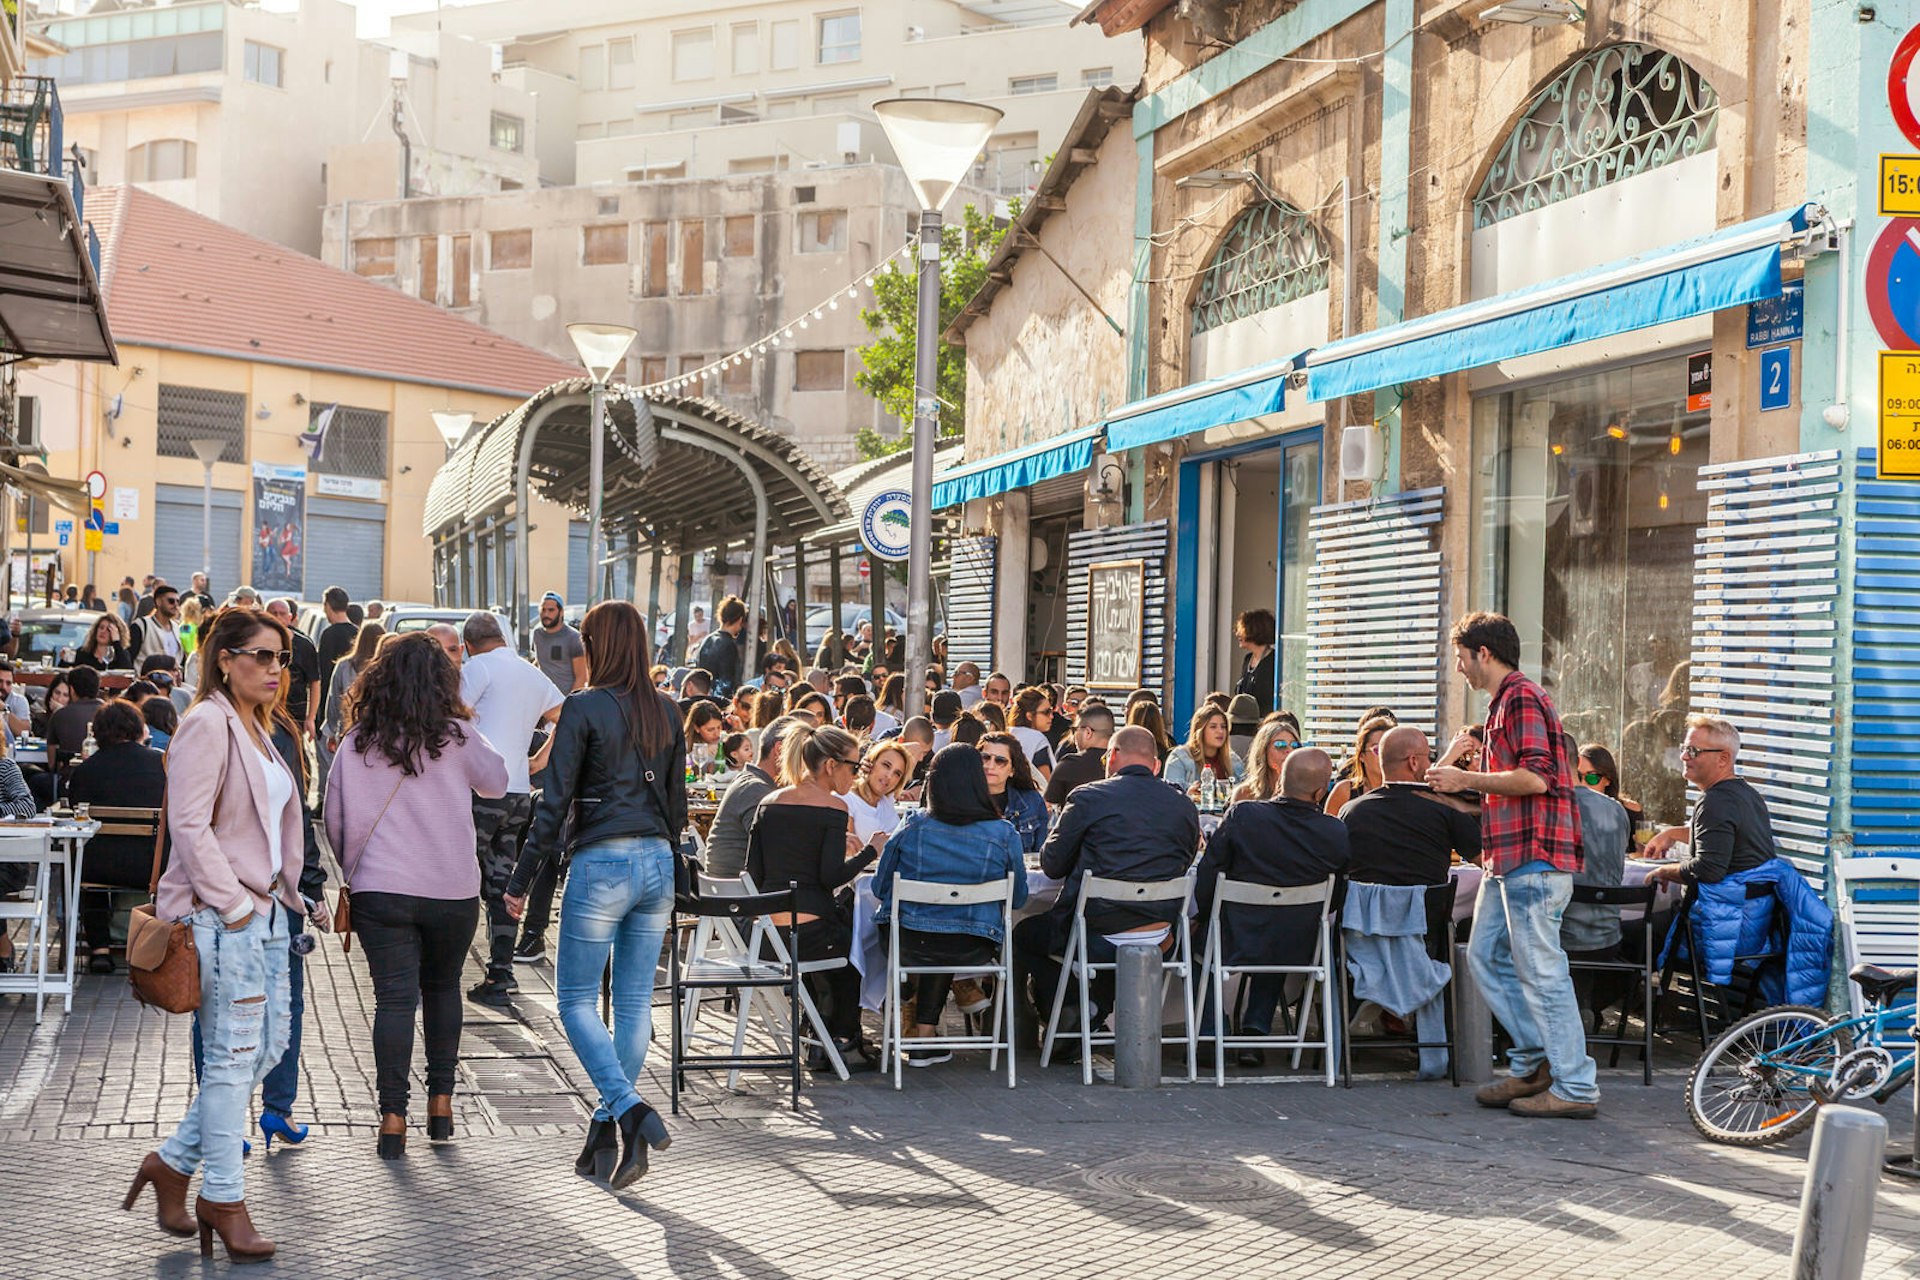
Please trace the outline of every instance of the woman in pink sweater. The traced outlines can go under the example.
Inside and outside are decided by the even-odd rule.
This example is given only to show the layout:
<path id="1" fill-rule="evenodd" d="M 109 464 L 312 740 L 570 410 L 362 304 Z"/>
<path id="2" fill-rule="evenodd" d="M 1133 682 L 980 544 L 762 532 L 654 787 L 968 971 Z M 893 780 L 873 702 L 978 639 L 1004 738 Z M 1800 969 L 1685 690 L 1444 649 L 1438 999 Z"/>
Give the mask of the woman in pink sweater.
<path id="1" fill-rule="evenodd" d="M 325 829 L 351 891 L 353 927 L 364 947 L 375 991 L 374 1053 L 381 1124 L 378 1153 L 389 1160 L 404 1154 L 415 1014 L 420 1009 L 425 1035 L 429 1139 L 440 1142 L 452 1138 L 452 1099 L 463 1014 L 459 990 L 462 965 L 477 925 L 480 887 L 470 800 L 504 796 L 509 779 L 504 761 L 473 725 L 453 662 L 428 633 L 416 632 L 389 637 L 355 679 L 343 712 L 344 736 L 327 781 Z"/>

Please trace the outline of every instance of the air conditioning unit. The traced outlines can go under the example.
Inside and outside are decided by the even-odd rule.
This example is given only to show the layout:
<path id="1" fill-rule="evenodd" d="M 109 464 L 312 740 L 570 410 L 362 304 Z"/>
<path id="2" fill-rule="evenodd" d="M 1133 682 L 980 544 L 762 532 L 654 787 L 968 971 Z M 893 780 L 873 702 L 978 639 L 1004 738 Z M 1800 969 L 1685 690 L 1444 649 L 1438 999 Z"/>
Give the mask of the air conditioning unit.
<path id="1" fill-rule="evenodd" d="M 44 448 L 41 408 L 38 396 L 22 395 L 17 398 L 15 433 L 15 441 L 18 451 L 25 453 L 38 453 Z"/>
<path id="2" fill-rule="evenodd" d="M 1383 466 L 1383 458 L 1380 434 L 1377 428 L 1370 425 L 1348 426 L 1342 430 L 1340 442 L 1340 480 L 1369 482 L 1380 478 Z"/>

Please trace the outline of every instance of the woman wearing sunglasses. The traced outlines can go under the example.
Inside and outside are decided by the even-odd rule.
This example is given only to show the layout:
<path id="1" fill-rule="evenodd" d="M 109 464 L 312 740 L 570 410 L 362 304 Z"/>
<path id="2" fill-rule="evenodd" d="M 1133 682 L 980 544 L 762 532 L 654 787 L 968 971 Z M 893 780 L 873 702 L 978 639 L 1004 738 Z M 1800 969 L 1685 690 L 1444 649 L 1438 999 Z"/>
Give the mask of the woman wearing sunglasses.
<path id="1" fill-rule="evenodd" d="M 1599 791 L 1619 802 L 1629 815 L 1630 826 L 1634 833 L 1632 848 L 1636 853 L 1641 843 L 1638 833 L 1645 824 L 1642 806 L 1622 795 L 1619 769 L 1615 758 L 1609 749 L 1600 743 L 1589 743 L 1581 746 L 1576 769 L 1577 781 L 1585 787 Z"/>
<path id="2" fill-rule="evenodd" d="M 277 621 L 260 611 L 231 607 L 215 615 L 203 646 L 202 682 L 174 740 L 165 806 L 172 853 L 159 885 L 155 911 L 160 919 L 191 922 L 199 964 L 203 1065 L 199 1089 L 174 1134 L 143 1162 L 122 1207 L 131 1209 L 149 1182 L 155 1187 L 157 1224 L 171 1235 L 200 1235 L 202 1255 L 210 1255 L 216 1233 L 235 1263 L 271 1257 L 276 1246 L 253 1228 L 245 1201 L 241 1143 L 253 1090 L 280 1060 L 288 1044 L 290 914 L 303 910 L 298 887 L 305 858 L 297 780 L 273 746 L 273 708 L 290 658 L 290 633 Z M 196 1170 L 202 1177 L 199 1197 L 189 1213 L 185 1194 Z M 315 921 L 324 929 L 324 906 Z"/>
<path id="3" fill-rule="evenodd" d="M 1232 792 L 1231 803 L 1244 800 L 1269 800 L 1278 794 L 1281 772 L 1289 755 L 1302 744 L 1298 729 L 1289 717 L 1276 713 L 1267 717 L 1255 735 L 1248 754 L 1245 780 Z"/>
<path id="4" fill-rule="evenodd" d="M 1049 829 L 1047 809 L 1040 789 L 1020 741 L 1009 732 L 989 732 L 980 739 L 977 747 L 986 775 L 991 799 L 1004 818 L 1014 826 L 1025 853 L 1036 854 L 1044 843 Z"/>

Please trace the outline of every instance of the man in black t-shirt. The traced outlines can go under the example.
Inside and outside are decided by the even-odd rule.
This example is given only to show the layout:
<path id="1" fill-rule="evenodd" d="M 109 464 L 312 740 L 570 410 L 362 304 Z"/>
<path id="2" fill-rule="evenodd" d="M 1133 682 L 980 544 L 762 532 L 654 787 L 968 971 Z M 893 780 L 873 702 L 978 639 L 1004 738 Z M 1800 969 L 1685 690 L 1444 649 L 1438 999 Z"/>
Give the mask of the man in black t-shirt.
<path id="1" fill-rule="evenodd" d="M 1454 851 L 1467 860 L 1477 860 L 1480 852 L 1480 825 L 1478 819 L 1451 805 L 1422 781 L 1431 762 L 1431 747 L 1419 729 L 1401 725 L 1384 735 L 1378 747 L 1385 784 L 1347 803 L 1337 816 L 1348 826 L 1350 857 L 1349 878 L 1364 883 L 1407 886 L 1445 884 Z"/>
<path id="2" fill-rule="evenodd" d="M 267 613 L 288 628 L 291 638 L 292 663 L 287 675 L 289 686 L 286 706 L 289 714 L 309 738 L 313 738 L 318 700 L 314 695 L 320 681 L 320 661 L 317 648 L 297 627 L 292 600 L 278 597 L 268 604 Z"/>
<path id="3" fill-rule="evenodd" d="M 1723 719 L 1697 714 L 1688 717 L 1682 757 L 1684 777 L 1703 792 L 1688 826 L 1666 828 L 1648 842 L 1646 856 L 1660 858 L 1679 840 L 1689 841 L 1689 855 L 1678 863 L 1654 869 L 1647 879 L 1715 883 L 1732 874 L 1751 870 L 1778 856 L 1766 801 L 1754 787 L 1736 774 L 1740 737 L 1733 724 Z"/>
<path id="4" fill-rule="evenodd" d="M 1059 757 L 1054 767 L 1044 797 L 1049 807 L 1058 809 L 1079 786 L 1106 778 L 1106 751 L 1116 726 L 1112 711 L 1102 703 L 1083 708 L 1072 729 L 1074 751 Z"/>

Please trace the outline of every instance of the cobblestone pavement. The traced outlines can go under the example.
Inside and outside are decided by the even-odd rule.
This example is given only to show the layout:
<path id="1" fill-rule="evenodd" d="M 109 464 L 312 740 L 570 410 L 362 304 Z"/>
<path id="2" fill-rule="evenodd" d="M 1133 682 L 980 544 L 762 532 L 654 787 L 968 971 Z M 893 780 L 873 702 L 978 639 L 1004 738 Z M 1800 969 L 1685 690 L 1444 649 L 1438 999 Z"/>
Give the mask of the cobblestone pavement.
<path id="1" fill-rule="evenodd" d="M 909 1076 L 900 1094 L 874 1075 L 809 1083 L 797 1115 L 769 1081 L 698 1081 L 651 1176 L 619 1195 L 570 1172 L 582 1122 L 581 1078 L 554 1017 L 548 967 L 519 968 L 524 993 L 513 1016 L 469 1005 L 457 1143 L 433 1149 L 417 1134 L 404 1162 L 374 1158 L 369 995 L 362 961 L 326 941 L 311 966 L 299 1117 L 317 1122 L 307 1144 L 249 1160 L 249 1204 L 282 1251 L 268 1268 L 305 1276 L 991 1277 L 1410 1276 L 1781 1276 L 1791 1248 L 1807 1142 L 1758 1153 L 1711 1146 L 1696 1139 L 1681 1110 L 1677 1060 L 1643 1089 L 1637 1071 L 1603 1072 L 1604 1106 L 1598 1123 L 1528 1121 L 1475 1107 L 1467 1090 L 1372 1077 L 1345 1091 L 1298 1081 L 1184 1085 L 1130 1094 L 1024 1058 L 1016 1091 L 974 1054 Z M 52 1011 L 36 1031 L 29 1003 L 0 1000 L 0 1184 L 7 1274 L 33 1278 L 200 1274 L 195 1245 L 158 1234 L 148 1215 L 115 1212 L 136 1163 L 177 1120 L 192 1085 L 187 1023 L 139 1010 L 118 979 L 89 979 L 69 1018 Z M 1920 1191 L 1883 1183 L 1867 1273 L 1920 1276 Z M 1889 1115 L 1897 1141 L 1907 1136 L 1904 1095 Z M 665 1077 L 656 1073 L 648 1093 L 665 1107 Z"/>

